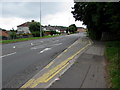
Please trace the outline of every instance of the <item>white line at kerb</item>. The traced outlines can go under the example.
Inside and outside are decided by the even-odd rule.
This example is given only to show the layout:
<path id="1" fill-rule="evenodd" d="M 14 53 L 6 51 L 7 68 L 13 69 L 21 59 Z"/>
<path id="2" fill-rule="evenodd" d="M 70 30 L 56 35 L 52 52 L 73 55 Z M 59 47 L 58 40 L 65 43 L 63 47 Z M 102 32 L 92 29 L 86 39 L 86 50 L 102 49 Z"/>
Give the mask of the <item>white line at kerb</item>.
<path id="1" fill-rule="evenodd" d="M 15 52 L 13 53 L 11 53 L 6 55 L 0 56 L 0 58 L 2 58 L 8 56 L 15 54 L 17 53 Z"/>

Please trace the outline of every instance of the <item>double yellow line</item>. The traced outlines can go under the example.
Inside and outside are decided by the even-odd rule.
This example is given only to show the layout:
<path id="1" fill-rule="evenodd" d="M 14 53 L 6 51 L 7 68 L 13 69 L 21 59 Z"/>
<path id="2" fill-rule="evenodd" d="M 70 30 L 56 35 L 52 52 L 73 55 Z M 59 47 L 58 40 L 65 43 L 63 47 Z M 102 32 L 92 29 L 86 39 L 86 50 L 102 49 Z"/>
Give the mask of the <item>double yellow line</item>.
<path id="1" fill-rule="evenodd" d="M 36 79 L 31 79 L 20 88 L 34 88 L 41 83 L 46 83 L 50 80 L 62 70 L 68 65 L 69 65 L 69 61 L 71 60 L 82 51 L 90 45 L 91 45 L 91 43 L 89 40 L 89 44 L 88 44 L 77 52 L 71 56 L 67 59 L 62 62 L 58 65 L 50 70 L 46 73 L 45 73 L 40 77 Z M 50 64 L 49 64 L 44 68 L 46 68 L 50 67 L 53 63 L 52 61 Z"/>

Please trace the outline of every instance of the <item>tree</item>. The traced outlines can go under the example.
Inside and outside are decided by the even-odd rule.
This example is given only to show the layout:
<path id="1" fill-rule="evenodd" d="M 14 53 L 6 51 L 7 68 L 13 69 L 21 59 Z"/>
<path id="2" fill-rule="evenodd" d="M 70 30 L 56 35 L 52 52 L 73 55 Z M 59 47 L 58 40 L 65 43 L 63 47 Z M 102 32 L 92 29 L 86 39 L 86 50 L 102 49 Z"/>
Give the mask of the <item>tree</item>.
<path id="1" fill-rule="evenodd" d="M 40 23 L 38 22 L 31 22 L 30 26 L 29 24 L 29 29 L 34 37 L 39 37 L 40 35 Z"/>
<path id="2" fill-rule="evenodd" d="M 14 30 L 13 27 L 11 31 L 10 29 L 10 38 L 12 39 L 16 39 L 17 37 L 16 32 L 17 34 L 17 30 Z"/>
<path id="3" fill-rule="evenodd" d="M 73 24 L 68 27 L 68 31 L 71 33 L 75 33 L 77 30 L 77 28 L 75 24 Z"/>
<path id="4" fill-rule="evenodd" d="M 96 2 L 76 2 L 73 8 L 74 10 L 73 12 L 72 10 L 73 17 L 74 17 L 76 21 L 83 21 L 85 25 L 87 25 L 88 30 L 91 36 L 91 38 L 97 39 L 97 40 L 101 39 L 102 33 L 103 32 L 110 32 L 115 34 L 116 32 L 117 36 L 115 37 L 120 38 L 120 11 L 119 12 L 120 6 L 120 2 L 113 3 L 109 2 L 98 3 Z"/>
<path id="5" fill-rule="evenodd" d="M 66 28 L 66 33 L 69 33 L 69 28 Z"/>

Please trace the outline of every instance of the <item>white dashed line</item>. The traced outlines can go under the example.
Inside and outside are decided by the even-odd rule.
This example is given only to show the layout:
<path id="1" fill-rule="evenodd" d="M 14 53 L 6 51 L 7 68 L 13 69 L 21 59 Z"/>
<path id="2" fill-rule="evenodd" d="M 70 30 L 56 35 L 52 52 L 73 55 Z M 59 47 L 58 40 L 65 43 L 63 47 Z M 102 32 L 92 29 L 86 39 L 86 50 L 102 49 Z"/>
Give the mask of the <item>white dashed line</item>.
<path id="1" fill-rule="evenodd" d="M 14 45 L 13 48 L 16 48 Z"/>
<path id="2" fill-rule="evenodd" d="M 46 48 L 41 51 L 39 52 L 42 53 L 51 49 L 52 48 Z"/>
<path id="3" fill-rule="evenodd" d="M 33 43 L 30 44 L 33 45 Z"/>
<path id="4" fill-rule="evenodd" d="M 59 44 L 55 44 L 52 46 L 57 46 L 63 44 L 61 43 L 57 43 Z"/>
<path id="5" fill-rule="evenodd" d="M 0 58 L 2 58 L 8 56 L 15 54 L 17 53 L 15 52 L 13 53 L 11 53 L 6 55 L 0 56 Z"/>

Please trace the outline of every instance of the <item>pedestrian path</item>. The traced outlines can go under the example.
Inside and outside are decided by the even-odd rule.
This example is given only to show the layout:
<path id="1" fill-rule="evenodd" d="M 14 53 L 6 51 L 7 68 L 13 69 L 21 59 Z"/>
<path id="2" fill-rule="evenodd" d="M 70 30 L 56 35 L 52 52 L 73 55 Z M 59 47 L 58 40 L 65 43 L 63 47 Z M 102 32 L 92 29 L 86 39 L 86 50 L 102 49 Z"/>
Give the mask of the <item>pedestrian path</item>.
<path id="1" fill-rule="evenodd" d="M 60 77 L 59 76 L 59 80 L 53 83 L 50 88 L 107 88 L 106 82 L 105 79 L 105 72 L 104 65 L 105 67 L 104 51 L 104 47 L 103 43 L 99 42 L 94 42 L 94 44 L 87 50 L 81 55 L 79 57 L 71 68 L 64 73 L 65 74 Z"/>

